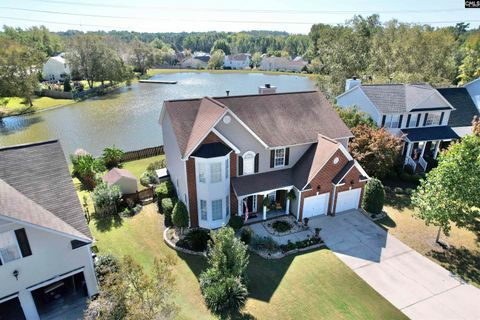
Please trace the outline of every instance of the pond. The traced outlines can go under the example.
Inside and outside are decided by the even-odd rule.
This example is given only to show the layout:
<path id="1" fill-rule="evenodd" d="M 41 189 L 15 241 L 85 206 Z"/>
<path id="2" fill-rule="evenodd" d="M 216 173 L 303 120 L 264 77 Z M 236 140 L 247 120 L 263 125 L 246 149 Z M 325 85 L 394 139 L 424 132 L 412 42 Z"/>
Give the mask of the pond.
<path id="1" fill-rule="evenodd" d="M 161 145 L 163 143 L 161 129 L 158 121 L 164 100 L 226 95 L 226 90 L 230 90 L 230 95 L 253 94 L 258 93 L 258 87 L 267 83 L 277 86 L 277 92 L 286 92 L 314 90 L 316 85 L 308 77 L 288 75 L 269 75 L 258 73 L 227 73 L 223 74 L 205 73 L 189 73 L 158 74 L 151 79 L 176 80 L 178 84 L 135 84 L 130 88 L 122 88 L 108 95 L 90 99 L 63 107 L 28 115 L 5 118 L 0 124 L 0 146 L 6 146 L 55 139 L 59 139 L 66 154 L 71 154 L 78 148 L 82 148 L 95 155 L 99 155 L 105 146 L 114 145 L 126 151 Z"/>

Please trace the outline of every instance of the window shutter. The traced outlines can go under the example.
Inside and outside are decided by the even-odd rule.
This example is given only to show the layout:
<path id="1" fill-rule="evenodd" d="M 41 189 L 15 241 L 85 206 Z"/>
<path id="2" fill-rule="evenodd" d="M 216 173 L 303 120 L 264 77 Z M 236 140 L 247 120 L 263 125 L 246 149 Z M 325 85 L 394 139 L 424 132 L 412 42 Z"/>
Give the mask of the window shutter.
<path id="1" fill-rule="evenodd" d="M 273 168 L 274 166 L 275 154 L 275 150 L 271 150 L 270 159 L 270 168 Z"/>
<path id="2" fill-rule="evenodd" d="M 425 126 L 428 118 L 428 113 L 425 113 L 425 117 L 423 122 L 423 126 Z"/>
<path id="3" fill-rule="evenodd" d="M 239 156 L 238 159 L 238 174 L 239 176 L 243 175 L 243 157 Z"/>
<path id="4" fill-rule="evenodd" d="M 440 125 L 442 125 L 443 120 L 444 116 L 444 112 L 442 112 L 440 117 L 439 124 Z"/>
<path id="5" fill-rule="evenodd" d="M 418 114 L 417 116 L 416 127 L 418 127 L 420 123 L 421 115 L 422 114 Z"/>
<path id="6" fill-rule="evenodd" d="M 259 169 L 259 155 L 258 152 L 255 156 L 254 163 L 254 173 L 258 173 Z"/>
<path id="7" fill-rule="evenodd" d="M 411 118 L 411 114 L 408 114 L 407 119 L 406 126 L 408 129 L 409 125 Z"/>
<path id="8" fill-rule="evenodd" d="M 15 233 L 17 240 L 22 256 L 22 257 L 26 257 L 32 255 L 31 249 L 28 240 L 26 233 L 24 228 L 16 230 L 15 229 Z"/>
<path id="9" fill-rule="evenodd" d="M 285 148 L 285 165 L 286 167 L 289 163 L 289 147 Z"/>
<path id="10" fill-rule="evenodd" d="M 386 115 L 383 115 L 382 118 L 381 127 L 384 127 L 386 119 Z"/>
<path id="11" fill-rule="evenodd" d="M 401 128 L 402 127 L 403 115 L 400 115 L 399 120 L 398 128 Z"/>

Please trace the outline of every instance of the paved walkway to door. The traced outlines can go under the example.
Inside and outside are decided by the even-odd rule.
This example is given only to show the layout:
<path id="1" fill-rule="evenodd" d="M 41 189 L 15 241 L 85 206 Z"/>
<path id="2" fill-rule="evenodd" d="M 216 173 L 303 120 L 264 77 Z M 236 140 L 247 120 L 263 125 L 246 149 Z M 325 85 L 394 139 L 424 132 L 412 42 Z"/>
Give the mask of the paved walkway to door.
<path id="1" fill-rule="evenodd" d="M 480 289 L 465 283 L 460 280 L 447 270 L 412 249 L 368 219 L 356 209 L 333 217 L 323 216 L 310 219 L 309 226 L 322 228 L 321 236 L 329 248 L 346 264 L 365 281 L 411 319 L 433 320 L 448 319 L 480 319 Z"/>

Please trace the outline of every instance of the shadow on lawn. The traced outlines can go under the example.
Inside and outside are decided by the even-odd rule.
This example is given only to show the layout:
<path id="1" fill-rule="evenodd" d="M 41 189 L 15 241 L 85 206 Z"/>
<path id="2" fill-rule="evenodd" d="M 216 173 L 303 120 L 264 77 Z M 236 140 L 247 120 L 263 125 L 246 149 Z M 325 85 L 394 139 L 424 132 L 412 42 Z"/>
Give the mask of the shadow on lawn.
<path id="1" fill-rule="evenodd" d="M 413 209 L 413 206 L 411 202 L 411 196 L 407 194 L 402 194 L 396 193 L 392 191 L 386 191 L 385 204 L 385 205 L 390 206 L 398 210 L 402 210 L 406 208 L 409 209 Z"/>
<path id="2" fill-rule="evenodd" d="M 298 256 L 312 252 L 311 250 L 285 257 L 281 259 L 269 260 L 263 258 L 251 252 L 249 262 L 247 269 L 247 284 L 249 292 L 249 298 L 252 298 L 266 302 L 270 301 L 273 295 L 283 279 L 294 259 Z M 189 267 L 199 280 L 200 273 L 208 267 L 206 259 L 200 256 L 194 256 L 179 252 L 177 252 L 178 257 L 186 262 Z M 240 318 L 238 318 L 238 314 L 231 319 L 253 319 L 251 316 L 244 314 L 240 314 Z M 324 250 L 322 249 L 312 249 L 315 250 Z"/>
<path id="3" fill-rule="evenodd" d="M 378 225 L 383 229 L 388 232 L 389 229 L 394 228 L 397 226 L 397 225 L 393 219 L 390 219 L 392 218 L 388 215 L 381 219 L 376 221 L 377 225 Z"/>
<path id="4" fill-rule="evenodd" d="M 100 232 L 104 232 L 109 231 L 113 228 L 118 228 L 122 226 L 123 224 L 123 220 L 120 216 L 116 215 L 111 216 L 102 218 L 94 218 L 92 219 L 95 225 L 95 228 Z"/>
<path id="5" fill-rule="evenodd" d="M 460 276 L 463 280 L 475 282 L 478 285 L 480 285 L 480 251 L 469 250 L 464 247 L 459 248 L 452 246 L 448 250 L 440 251 L 432 250 L 426 254 L 440 262 L 440 264 L 452 272 Z"/>

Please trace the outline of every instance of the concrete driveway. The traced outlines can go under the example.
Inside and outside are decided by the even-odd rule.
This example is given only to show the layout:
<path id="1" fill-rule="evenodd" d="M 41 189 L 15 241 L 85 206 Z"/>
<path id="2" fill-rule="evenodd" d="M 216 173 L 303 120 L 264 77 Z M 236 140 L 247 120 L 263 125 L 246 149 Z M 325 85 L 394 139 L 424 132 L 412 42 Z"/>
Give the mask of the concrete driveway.
<path id="1" fill-rule="evenodd" d="M 327 245 L 339 258 L 372 287 L 411 319 L 433 320 L 446 319 L 480 319 L 480 290 L 458 279 L 450 272 L 412 249 L 372 222 L 357 210 L 353 210 L 333 217 L 323 216 L 311 219 L 308 225 L 322 228 L 321 235 Z"/>

